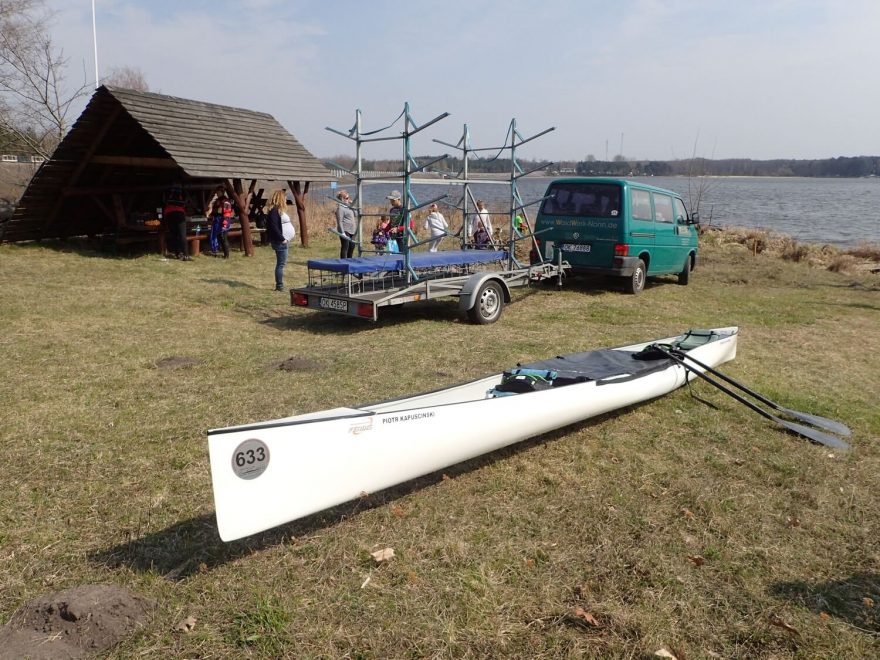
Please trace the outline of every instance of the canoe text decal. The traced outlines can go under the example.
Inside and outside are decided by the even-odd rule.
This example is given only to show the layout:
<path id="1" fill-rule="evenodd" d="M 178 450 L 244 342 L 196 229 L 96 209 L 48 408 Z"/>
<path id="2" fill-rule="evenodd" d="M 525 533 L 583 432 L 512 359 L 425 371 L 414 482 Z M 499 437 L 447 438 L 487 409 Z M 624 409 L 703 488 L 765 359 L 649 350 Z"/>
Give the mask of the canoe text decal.
<path id="1" fill-rule="evenodd" d="M 421 419 L 431 418 L 435 416 L 435 411 L 425 411 L 392 416 L 383 418 L 382 423 L 385 424 L 390 424 L 411 421 Z"/>
<path id="2" fill-rule="evenodd" d="M 260 476 L 266 469 L 269 463 L 269 448 L 259 439 L 252 438 L 246 440 L 239 444 L 234 451 L 232 457 L 232 469 L 237 476 L 245 480 L 251 480 Z"/>

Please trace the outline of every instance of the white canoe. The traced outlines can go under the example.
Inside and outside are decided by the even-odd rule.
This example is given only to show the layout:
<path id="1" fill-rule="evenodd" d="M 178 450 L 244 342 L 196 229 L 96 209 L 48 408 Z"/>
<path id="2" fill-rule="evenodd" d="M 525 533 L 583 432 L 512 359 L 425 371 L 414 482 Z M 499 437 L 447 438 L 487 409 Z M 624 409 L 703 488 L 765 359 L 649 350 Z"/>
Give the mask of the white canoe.
<path id="1" fill-rule="evenodd" d="M 338 408 L 260 423 L 208 430 L 210 464 L 218 528 L 221 539 L 229 541 L 257 533 L 356 498 L 579 421 L 669 393 L 696 376 L 668 358 L 646 361 L 632 357 L 653 343 L 676 344 L 710 368 L 735 358 L 738 328 L 730 327 L 690 333 L 617 348 L 562 356 L 523 367 L 558 371 L 559 377 L 549 389 L 499 396 L 492 390 L 511 378 L 503 373 L 427 393 L 351 408 Z M 561 386 L 569 364 L 574 373 L 585 373 L 589 379 Z"/>

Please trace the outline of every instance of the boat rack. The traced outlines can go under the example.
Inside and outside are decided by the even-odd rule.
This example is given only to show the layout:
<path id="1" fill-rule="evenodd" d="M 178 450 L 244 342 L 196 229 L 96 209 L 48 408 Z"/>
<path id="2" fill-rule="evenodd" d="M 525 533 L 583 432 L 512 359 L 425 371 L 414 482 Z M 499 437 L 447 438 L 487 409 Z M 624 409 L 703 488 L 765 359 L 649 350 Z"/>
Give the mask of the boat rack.
<path id="1" fill-rule="evenodd" d="M 358 219 L 358 258 L 308 260 L 308 283 L 303 287 L 291 289 L 291 305 L 377 321 L 379 308 L 447 296 L 459 296 L 459 307 L 476 324 L 492 323 L 500 316 L 503 305 L 511 299 L 510 288 L 556 277 L 558 287 L 569 264 L 562 261 L 561 251 L 556 262 L 546 262 L 537 250 L 537 264 L 523 265 L 517 260 L 515 247 L 519 241 L 536 242 L 530 231 L 526 236 L 514 229 L 516 215 L 525 216 L 525 208 L 542 200 L 524 203 L 517 189 L 517 180 L 527 174 L 516 161 L 516 148 L 549 132 L 551 128 L 526 139 L 517 131 L 515 118 L 511 123 L 503 146 L 481 149 L 471 147 L 467 124 L 457 144 L 433 141 L 462 151 L 463 171 L 443 183 L 463 185 L 463 196 L 457 203 L 444 202 L 446 207 L 461 210 L 463 225 L 472 214 L 469 202 L 477 206 L 468 186 L 473 183 L 510 184 L 511 202 L 509 210 L 510 240 L 506 246 L 493 245 L 489 250 L 467 249 L 467 236 L 460 235 L 461 249 L 425 253 L 425 241 L 419 241 L 408 228 L 399 240 L 401 252 L 372 254 L 363 249 L 363 221 L 368 215 L 362 207 L 363 185 L 371 183 L 402 183 L 402 227 L 410 227 L 412 212 L 445 199 L 446 195 L 420 203 L 413 192 L 412 184 L 437 182 L 433 180 L 413 180 L 413 175 L 448 157 L 448 154 L 424 164 L 418 163 L 412 153 L 411 139 L 414 135 L 449 115 L 444 113 L 421 125 L 416 124 L 410 113 L 409 104 L 405 103 L 403 113 L 390 125 L 374 131 L 363 132 L 360 109 L 356 111 L 355 125 L 348 131 L 328 130 L 356 142 L 355 169 L 342 168 L 356 179 L 356 197 L 350 204 Z M 362 170 L 363 148 L 366 143 L 399 139 L 403 141 L 403 166 L 400 175 L 390 178 L 375 178 Z M 467 155 L 478 151 L 497 151 L 495 158 L 509 151 L 512 165 L 509 180 L 472 180 L 468 178 Z M 390 129 L 402 118 L 404 131 L 388 136 L 378 135 Z"/>

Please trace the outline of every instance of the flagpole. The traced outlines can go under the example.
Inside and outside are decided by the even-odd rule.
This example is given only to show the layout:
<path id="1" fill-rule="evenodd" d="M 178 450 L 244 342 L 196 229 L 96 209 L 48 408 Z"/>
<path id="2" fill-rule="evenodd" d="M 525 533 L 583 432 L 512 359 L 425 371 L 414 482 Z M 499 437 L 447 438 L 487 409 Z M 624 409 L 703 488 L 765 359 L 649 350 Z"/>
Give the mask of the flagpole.
<path id="1" fill-rule="evenodd" d="M 98 55 L 97 50 L 97 36 L 96 29 L 95 6 L 95 0 L 92 0 L 91 4 L 92 6 L 93 41 L 94 47 L 95 82 L 95 88 L 97 89 L 99 85 Z"/>

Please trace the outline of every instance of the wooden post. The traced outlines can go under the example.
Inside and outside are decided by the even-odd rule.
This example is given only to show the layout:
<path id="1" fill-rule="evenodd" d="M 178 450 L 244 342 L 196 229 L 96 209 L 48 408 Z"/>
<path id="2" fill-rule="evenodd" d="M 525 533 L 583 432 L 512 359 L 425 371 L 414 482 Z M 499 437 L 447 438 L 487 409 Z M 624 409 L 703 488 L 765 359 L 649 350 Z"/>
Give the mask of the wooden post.
<path id="1" fill-rule="evenodd" d="M 241 179 L 236 179 L 233 181 L 226 179 L 224 183 L 225 190 L 236 202 L 239 209 L 239 215 L 241 227 L 243 243 L 246 256 L 253 256 L 254 253 L 250 226 L 250 222 L 243 196 L 243 191 Z"/>
<path id="2" fill-rule="evenodd" d="M 124 209 L 121 197 L 119 194 L 113 194 L 112 198 L 114 215 L 116 220 L 117 228 L 121 228 L 125 226 L 126 222 Z"/>
<path id="3" fill-rule="evenodd" d="M 293 194 L 298 216 L 300 228 L 301 243 L 303 247 L 308 248 L 309 246 L 307 216 L 305 202 L 305 195 L 309 192 L 310 182 L 306 180 L 304 190 L 300 185 L 300 181 L 290 181 L 289 179 L 288 184 Z"/>

